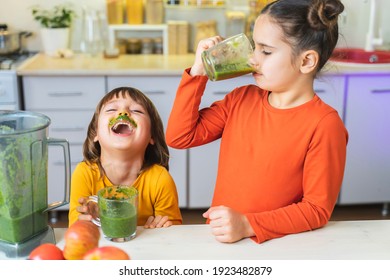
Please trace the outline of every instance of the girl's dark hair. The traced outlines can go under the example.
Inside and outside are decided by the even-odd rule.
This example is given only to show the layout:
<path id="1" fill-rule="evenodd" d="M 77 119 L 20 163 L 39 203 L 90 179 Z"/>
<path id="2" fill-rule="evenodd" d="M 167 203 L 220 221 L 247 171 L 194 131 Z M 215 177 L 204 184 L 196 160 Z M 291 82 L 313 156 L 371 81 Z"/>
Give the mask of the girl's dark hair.
<path id="1" fill-rule="evenodd" d="M 98 120 L 102 107 L 109 101 L 115 98 L 124 97 L 128 96 L 143 107 L 147 112 L 151 121 L 151 136 L 154 140 L 154 145 L 149 144 L 145 152 L 144 161 L 141 170 L 145 170 L 154 164 L 158 164 L 163 166 L 169 171 L 169 151 L 165 139 L 163 124 L 160 116 L 152 101 L 144 94 L 136 88 L 128 87 L 120 87 L 112 90 L 103 97 L 98 104 L 88 127 L 87 136 L 83 146 L 83 151 L 84 161 L 89 164 L 96 163 L 98 166 L 101 176 L 105 175 L 105 172 L 100 160 L 101 150 L 99 142 L 94 142 L 94 139 L 97 134 Z"/>
<path id="2" fill-rule="evenodd" d="M 303 51 L 312 49 L 318 52 L 319 56 L 319 64 L 316 72 L 320 71 L 330 57 L 337 43 L 339 34 L 338 27 L 338 15 L 343 12 L 344 6 L 340 0 L 278 0 L 269 4 L 263 9 L 261 13 L 270 16 L 273 21 L 281 27 L 288 43 L 292 46 L 294 55 L 296 56 Z"/>

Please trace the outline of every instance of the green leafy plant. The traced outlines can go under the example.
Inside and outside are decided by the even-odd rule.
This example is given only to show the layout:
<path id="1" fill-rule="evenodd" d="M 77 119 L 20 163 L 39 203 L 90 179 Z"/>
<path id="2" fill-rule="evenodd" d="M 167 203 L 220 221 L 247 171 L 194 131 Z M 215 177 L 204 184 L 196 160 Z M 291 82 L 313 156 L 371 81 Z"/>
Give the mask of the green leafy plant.
<path id="1" fill-rule="evenodd" d="M 68 5 L 58 5 L 50 9 L 44 9 L 39 6 L 32 7 L 32 14 L 34 19 L 39 22 L 42 27 L 49 28 L 66 28 L 71 26 L 73 19 L 76 15 L 75 11 Z"/>

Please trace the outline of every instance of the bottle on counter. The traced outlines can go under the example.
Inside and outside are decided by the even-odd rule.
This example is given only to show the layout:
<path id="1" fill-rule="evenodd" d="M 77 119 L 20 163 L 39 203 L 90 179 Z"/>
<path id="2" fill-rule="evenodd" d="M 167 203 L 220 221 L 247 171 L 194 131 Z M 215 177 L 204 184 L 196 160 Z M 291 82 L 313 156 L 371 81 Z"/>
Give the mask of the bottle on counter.
<path id="1" fill-rule="evenodd" d="M 145 22 L 148 24 L 162 24 L 164 21 L 164 7 L 163 0 L 146 0 L 145 11 L 145 18 L 146 18 Z"/>
<path id="2" fill-rule="evenodd" d="M 127 23 L 136 25 L 137 24 L 143 24 L 144 20 L 144 1 L 142 0 L 126 0 L 126 9 Z"/>
<path id="3" fill-rule="evenodd" d="M 123 24 L 124 22 L 124 9 L 123 0 L 106 0 L 107 18 L 109 24 Z"/>

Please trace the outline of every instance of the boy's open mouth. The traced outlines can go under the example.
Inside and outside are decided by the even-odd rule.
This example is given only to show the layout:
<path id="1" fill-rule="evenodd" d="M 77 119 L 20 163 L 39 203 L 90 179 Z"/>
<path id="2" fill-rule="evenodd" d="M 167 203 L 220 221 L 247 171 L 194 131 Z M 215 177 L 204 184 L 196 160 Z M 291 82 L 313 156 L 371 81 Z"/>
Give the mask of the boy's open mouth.
<path id="1" fill-rule="evenodd" d="M 126 114 L 120 114 L 118 117 L 110 120 L 109 125 L 111 129 L 115 134 L 119 134 L 126 135 L 133 133 L 132 132 L 137 126 L 136 122 L 132 119 Z"/>
<path id="2" fill-rule="evenodd" d="M 118 122 L 113 126 L 111 128 L 112 131 L 117 134 L 130 134 L 133 130 L 134 129 L 133 126 L 129 125 L 131 124 L 126 122 L 121 121 L 119 122 Z"/>

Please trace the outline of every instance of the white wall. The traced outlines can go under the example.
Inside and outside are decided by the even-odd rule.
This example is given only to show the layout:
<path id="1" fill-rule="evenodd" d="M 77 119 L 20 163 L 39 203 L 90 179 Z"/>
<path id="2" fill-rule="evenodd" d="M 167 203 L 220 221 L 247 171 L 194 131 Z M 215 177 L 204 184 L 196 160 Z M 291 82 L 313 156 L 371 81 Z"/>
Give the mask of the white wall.
<path id="1" fill-rule="evenodd" d="M 42 49 L 39 32 L 40 25 L 33 19 L 31 9 L 33 6 L 38 5 L 44 8 L 50 8 L 58 4 L 69 3 L 74 7 L 79 16 L 75 21 L 75 26 L 73 31 L 71 40 L 72 42 L 72 47 L 78 49 L 77 45 L 80 41 L 80 37 L 81 33 L 79 29 L 82 11 L 82 6 L 98 9 L 105 10 L 105 0 L 27 0 L 0 0 L 0 22 L 8 24 L 9 29 L 21 31 L 29 31 L 33 32 L 34 36 L 25 39 L 24 41 L 26 49 L 31 50 L 40 50 Z"/>
<path id="2" fill-rule="evenodd" d="M 81 7 L 85 5 L 92 8 L 105 10 L 105 0 L 71 0 L 67 1 L 61 0 L 0 0 L 0 22 L 6 23 L 14 30 L 21 30 L 32 31 L 35 35 L 25 40 L 27 49 L 32 50 L 41 50 L 41 44 L 39 34 L 39 24 L 33 20 L 31 13 L 31 6 L 38 4 L 44 7 L 51 7 L 56 4 L 67 2 L 72 3 L 81 16 Z M 340 23 L 340 30 L 343 35 L 338 45 L 352 47 L 364 47 L 368 23 L 369 7 L 368 0 L 343 0 L 344 5 L 346 6 L 345 17 L 341 18 Z M 390 0 L 376 0 L 378 8 L 377 18 L 377 22 L 383 30 L 383 37 L 388 48 L 390 48 L 390 21 L 388 13 L 390 10 Z M 78 49 L 77 45 L 80 40 L 79 19 L 75 21 L 75 26 L 72 38 L 72 48 Z"/>
<path id="3" fill-rule="evenodd" d="M 344 13 L 345 17 L 341 17 L 340 22 L 340 30 L 343 35 L 339 43 L 341 45 L 351 47 L 365 47 L 365 40 L 368 27 L 368 20 L 370 9 L 370 0 L 342 0 L 346 8 Z M 390 4 L 390 0 L 377 0 L 376 28 L 377 32 L 381 27 L 386 48 L 390 50 L 390 17 L 389 19 Z"/>

